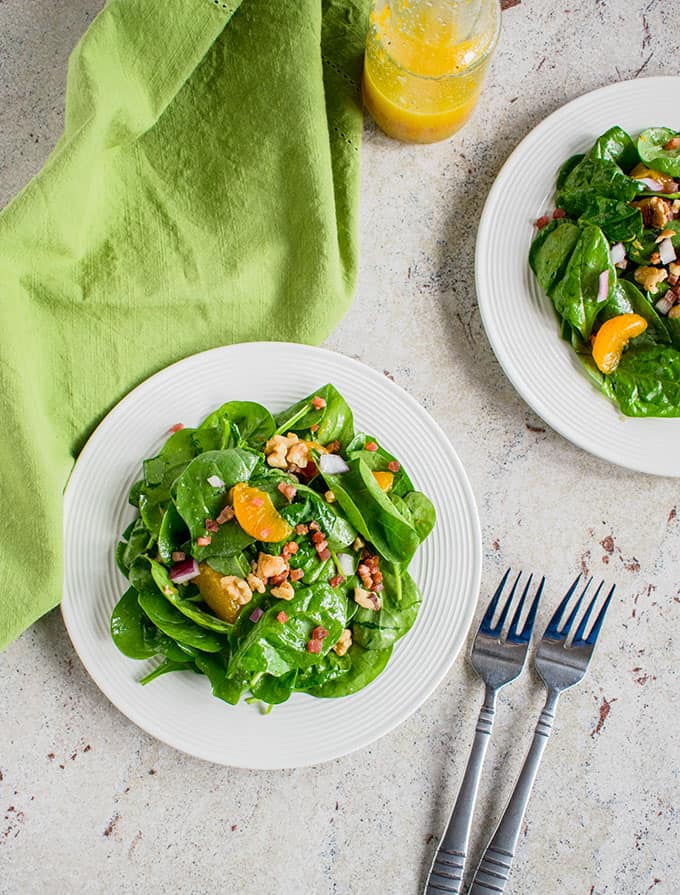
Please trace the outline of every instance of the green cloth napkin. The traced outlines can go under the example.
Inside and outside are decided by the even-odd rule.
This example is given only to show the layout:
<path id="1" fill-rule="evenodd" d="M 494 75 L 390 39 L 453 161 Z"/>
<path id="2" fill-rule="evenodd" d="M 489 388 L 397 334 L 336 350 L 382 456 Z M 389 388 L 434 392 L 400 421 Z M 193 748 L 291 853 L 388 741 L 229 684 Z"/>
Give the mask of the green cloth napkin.
<path id="1" fill-rule="evenodd" d="M 98 420 L 135 384 L 180 357 L 218 345 L 247 340 L 322 341 L 349 306 L 356 279 L 359 145 L 362 125 L 359 85 L 368 0 L 110 0 L 74 51 L 69 66 L 64 134 L 41 172 L 0 215 L 0 455 L 1 471 L 0 649 L 60 600 L 62 581 L 62 494 L 75 457 Z"/>

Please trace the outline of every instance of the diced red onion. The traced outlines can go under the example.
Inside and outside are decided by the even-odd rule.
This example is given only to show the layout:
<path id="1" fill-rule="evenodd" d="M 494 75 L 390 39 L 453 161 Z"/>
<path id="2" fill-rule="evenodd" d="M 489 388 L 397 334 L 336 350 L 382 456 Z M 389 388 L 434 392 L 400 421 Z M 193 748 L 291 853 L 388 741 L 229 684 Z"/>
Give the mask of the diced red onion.
<path id="1" fill-rule="evenodd" d="M 215 488 L 221 488 L 225 486 L 224 482 L 219 476 L 215 475 L 211 475 L 207 480 L 208 484 Z"/>
<path id="2" fill-rule="evenodd" d="M 675 302 L 675 298 L 673 292 L 669 290 L 655 303 L 654 307 L 661 315 L 667 315 Z"/>
<path id="3" fill-rule="evenodd" d="M 626 253 L 625 248 L 622 242 L 618 242 L 610 248 L 610 257 L 612 264 L 616 265 L 622 262 L 626 257 Z"/>
<path id="4" fill-rule="evenodd" d="M 342 457 L 336 454 L 322 454 L 319 459 L 319 467 L 322 473 L 335 474 L 342 474 L 349 471 L 349 466 Z"/>
<path id="5" fill-rule="evenodd" d="M 264 613 L 262 609 L 258 607 L 251 613 L 249 617 L 252 622 L 255 623 L 261 618 Z"/>
<path id="6" fill-rule="evenodd" d="M 171 569 L 169 575 L 170 580 L 177 584 L 182 584 L 196 577 L 200 574 L 200 570 L 198 564 L 194 558 L 190 558 L 175 564 Z"/>
<path id="7" fill-rule="evenodd" d="M 609 290 L 609 271 L 605 270 L 600 274 L 599 279 L 598 301 L 603 301 L 607 298 Z"/>
<path id="8" fill-rule="evenodd" d="M 337 556 L 338 563 L 342 569 L 345 576 L 350 577 L 354 572 L 354 559 L 349 553 L 338 553 Z"/>
<path id="9" fill-rule="evenodd" d="M 670 238 L 665 238 L 659 245 L 659 255 L 661 263 L 665 265 L 677 260 L 677 255 L 671 240 Z"/>
<path id="10" fill-rule="evenodd" d="M 648 187 L 648 191 L 659 192 L 663 190 L 663 185 L 655 179 L 649 178 L 638 178 L 638 181 Z"/>

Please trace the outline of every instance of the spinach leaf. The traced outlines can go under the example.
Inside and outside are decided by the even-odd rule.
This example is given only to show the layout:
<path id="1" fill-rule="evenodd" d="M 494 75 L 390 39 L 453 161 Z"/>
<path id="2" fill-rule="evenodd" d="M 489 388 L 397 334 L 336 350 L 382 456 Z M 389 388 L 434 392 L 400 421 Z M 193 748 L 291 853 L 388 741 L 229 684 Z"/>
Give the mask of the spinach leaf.
<path id="1" fill-rule="evenodd" d="M 304 511 L 296 521 L 306 523 L 312 521 L 318 522 L 328 541 L 331 550 L 343 549 L 352 543 L 357 535 L 356 529 L 335 508 L 333 504 L 329 504 L 321 495 L 307 486 L 300 484 L 295 484 L 299 496 L 304 496 L 307 502 Z M 280 512 L 288 519 L 285 506 Z M 289 506 L 290 510 L 298 505 L 294 503 Z M 291 524 L 296 524 L 290 518 Z"/>
<path id="2" fill-rule="evenodd" d="M 346 655 L 350 661 L 350 668 L 345 674 L 315 687 L 309 687 L 308 692 L 315 696 L 327 698 L 335 698 L 350 695 L 362 689 L 375 679 L 384 669 L 388 662 L 393 648 L 367 650 L 354 643 Z"/>
<path id="3" fill-rule="evenodd" d="M 605 159 L 615 163 L 624 171 L 629 172 L 638 162 L 638 152 L 635 144 L 627 132 L 618 126 L 614 126 L 598 138 L 588 154 L 588 158 L 599 159 Z"/>
<path id="4" fill-rule="evenodd" d="M 166 659 L 152 671 L 140 680 L 140 684 L 145 685 L 157 678 L 169 672 L 178 671 L 189 670 L 193 669 L 193 663 L 190 659 L 186 662 L 173 661 Z"/>
<path id="5" fill-rule="evenodd" d="M 195 658 L 195 664 L 198 669 L 207 676 L 211 684 L 213 695 L 232 705 L 236 705 L 247 685 L 247 680 L 237 680 L 227 677 L 228 659 L 222 651 L 208 655 L 200 655 Z"/>
<path id="6" fill-rule="evenodd" d="M 388 471 L 388 464 L 397 460 L 395 456 L 391 454 L 373 437 L 364 433 L 357 433 L 347 448 L 347 456 L 352 459 L 361 458 L 372 471 Z M 390 492 L 402 496 L 409 491 L 413 491 L 413 485 L 401 463 L 398 470 L 394 475 L 394 481 Z M 372 442 L 378 447 L 373 451 L 365 451 L 366 442 Z"/>
<path id="7" fill-rule="evenodd" d="M 643 230 L 643 219 L 640 210 L 623 201 L 594 195 L 586 204 L 584 210 L 579 218 L 579 222 L 586 222 L 599 227 L 611 243 L 628 242 L 641 238 Z"/>
<path id="8" fill-rule="evenodd" d="M 275 416 L 276 426 L 279 433 L 308 431 L 313 424 L 319 426 L 312 437 L 322 445 L 337 440 L 343 449 L 348 445 L 353 436 L 354 425 L 352 412 L 342 396 L 331 384 L 327 384 L 300 401 Z M 313 407 L 312 400 L 317 396 L 326 400 L 326 406 L 318 410 Z"/>
<path id="9" fill-rule="evenodd" d="M 138 592 L 133 588 L 129 588 L 123 595 L 115 606 L 111 616 L 110 627 L 113 640 L 120 652 L 132 659 L 145 659 L 155 656 L 158 652 L 158 630 L 141 609 L 138 602 Z"/>
<path id="10" fill-rule="evenodd" d="M 207 562 L 207 564 L 224 576 L 232 575 L 243 578 L 246 578 L 251 571 L 248 559 L 243 552 L 229 556 L 215 556 L 210 558 Z"/>
<path id="11" fill-rule="evenodd" d="M 332 649 L 314 665 L 297 672 L 295 687 L 296 691 L 311 691 L 317 689 L 325 684 L 335 681 L 350 670 L 352 663 L 349 653 L 339 657 Z"/>
<path id="12" fill-rule="evenodd" d="M 668 150 L 664 149 L 665 145 L 680 134 L 666 127 L 653 127 L 644 131 L 639 137 L 637 143 L 638 153 L 643 162 L 651 168 L 675 178 L 680 176 L 680 147 Z"/>
<path id="13" fill-rule="evenodd" d="M 568 177 L 577 165 L 582 161 L 586 154 L 575 154 L 567 159 L 562 165 L 559 170 L 556 182 L 556 188 L 558 191 L 562 189 Z"/>
<path id="14" fill-rule="evenodd" d="M 224 640 L 216 634 L 194 623 L 180 612 L 161 595 L 156 592 L 150 591 L 139 594 L 138 601 L 144 612 L 156 627 L 172 639 L 206 652 L 216 652 L 224 648 Z"/>
<path id="15" fill-rule="evenodd" d="M 224 404 L 205 419 L 198 429 L 222 429 L 226 423 L 235 424 L 239 442 L 255 449 L 261 449 L 264 444 L 274 433 L 277 428 L 273 417 L 267 409 L 258 403 L 246 401 L 231 401 Z"/>
<path id="16" fill-rule="evenodd" d="M 139 516 L 135 521 L 131 531 L 129 533 L 127 544 L 122 555 L 122 563 L 128 570 L 134 561 L 140 556 L 147 552 L 154 543 L 154 537 L 145 525 L 142 519 Z"/>
<path id="17" fill-rule="evenodd" d="M 418 491 L 411 491 L 404 496 L 404 501 L 410 511 L 413 526 L 417 533 L 421 543 L 425 540 L 432 530 L 436 521 L 436 511 L 430 499 L 424 494 Z"/>
<path id="18" fill-rule="evenodd" d="M 644 334 L 645 340 L 661 343 L 667 343 L 671 342 L 666 320 L 659 315 L 651 303 L 631 281 L 623 279 L 618 279 L 609 299 L 598 316 L 598 322 L 602 323 L 608 319 L 623 314 L 635 313 L 643 317 L 648 322 L 648 329 Z"/>
<path id="19" fill-rule="evenodd" d="M 559 315 L 567 320 L 580 334 L 585 341 L 589 338 L 594 321 L 600 309 L 610 295 L 603 299 L 599 299 L 599 277 L 604 270 L 609 272 L 609 295 L 616 280 L 616 274 L 609 255 L 609 248 L 601 229 L 592 225 L 585 225 L 569 259 L 564 275 L 555 286 L 550 296 Z"/>
<path id="20" fill-rule="evenodd" d="M 346 609 L 346 600 L 327 584 L 320 583 L 298 590 L 291 601 L 278 601 L 269 608 L 241 642 L 229 665 L 229 677 L 236 677 L 243 673 L 265 672 L 279 677 L 297 668 L 305 668 L 318 662 L 320 655 L 325 655 L 337 641 L 344 628 Z M 307 643 L 311 637 L 312 630 L 320 625 L 327 629 L 329 635 L 323 641 L 321 654 L 314 654 L 307 651 Z M 284 624 L 278 621 L 277 614 L 282 611 L 286 613 L 288 619 Z"/>
<path id="21" fill-rule="evenodd" d="M 552 222 L 538 232 L 533 241 L 530 249 L 529 260 L 532 269 L 544 291 L 550 296 L 558 282 L 563 278 L 569 261 L 581 236 L 581 229 L 574 223 L 565 219 L 560 219 Z"/>
<path id="22" fill-rule="evenodd" d="M 334 493 L 345 515 L 360 534 L 372 543 L 382 556 L 393 562 L 407 564 L 411 559 L 419 543 L 419 537 L 414 528 L 403 518 L 387 495 L 380 488 L 367 465 L 360 459 L 348 460 L 349 472 L 337 475 L 323 473 L 323 477 L 329 487 Z"/>
<path id="23" fill-rule="evenodd" d="M 644 191 L 644 185 L 625 175 L 618 165 L 608 159 L 586 156 L 571 170 L 556 193 L 555 200 L 557 206 L 563 209 L 572 217 L 577 217 L 585 211 L 594 196 L 598 196 L 628 202 Z"/>
<path id="24" fill-rule="evenodd" d="M 226 559 L 240 554 L 245 548 L 254 543 L 255 539 L 244 531 L 234 519 L 220 526 L 218 531 L 210 534 L 211 540 L 210 544 L 202 547 L 196 546 L 192 547 L 192 554 L 199 563 L 208 560 L 212 561 L 221 557 Z"/>
<path id="25" fill-rule="evenodd" d="M 381 567 L 383 574 L 384 589 L 381 594 L 382 608 L 376 612 L 359 607 L 353 619 L 353 634 L 354 642 L 368 650 L 380 650 L 391 646 L 409 631 L 416 619 L 421 601 L 421 596 L 413 580 L 409 574 L 393 564 L 383 563 Z"/>
<path id="26" fill-rule="evenodd" d="M 279 677 L 268 674 L 257 676 L 250 685 L 250 690 L 254 698 L 258 699 L 270 705 L 280 704 L 288 700 L 292 692 L 297 688 L 295 686 L 298 672 L 297 668 Z"/>
<path id="27" fill-rule="evenodd" d="M 171 501 L 165 510 L 158 535 L 158 547 L 160 556 L 165 563 L 172 564 L 172 553 L 179 550 L 184 543 L 189 539 L 190 535 L 187 526 Z"/>
<path id="28" fill-rule="evenodd" d="M 144 590 L 154 589 L 154 580 L 151 573 L 148 556 L 142 555 L 135 559 L 130 567 L 128 576 L 131 586 L 140 592 Z"/>
<path id="29" fill-rule="evenodd" d="M 625 351 L 616 370 L 604 379 L 603 387 L 606 393 L 616 401 L 624 414 L 633 417 L 680 417 L 680 352 L 669 346 L 644 345 L 639 347 L 634 344 Z"/>
<path id="30" fill-rule="evenodd" d="M 223 634 L 229 634 L 233 629 L 233 625 L 203 610 L 194 601 L 181 597 L 176 586 L 170 581 L 168 570 L 161 564 L 154 560 L 149 558 L 153 579 L 159 591 L 166 600 L 183 615 L 201 627 L 211 631 Z"/>
<path id="31" fill-rule="evenodd" d="M 173 489 L 176 508 L 188 527 L 193 541 L 206 534 L 205 519 L 218 516 L 225 503 L 225 492 L 236 483 L 247 481 L 257 461 L 256 455 L 238 448 L 232 448 L 222 451 L 210 451 L 202 454 L 191 461 L 174 483 Z M 215 476 L 225 484 L 219 487 L 209 484 L 208 478 Z"/>

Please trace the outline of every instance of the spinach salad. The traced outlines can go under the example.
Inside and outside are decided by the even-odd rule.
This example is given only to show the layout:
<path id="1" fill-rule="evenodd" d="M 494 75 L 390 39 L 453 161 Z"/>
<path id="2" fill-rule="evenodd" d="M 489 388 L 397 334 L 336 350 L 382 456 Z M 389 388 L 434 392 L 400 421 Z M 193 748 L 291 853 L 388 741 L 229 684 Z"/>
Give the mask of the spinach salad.
<path id="1" fill-rule="evenodd" d="M 635 141 L 618 126 L 604 133 L 586 154 L 573 156 L 563 164 L 557 176 L 554 214 L 539 218 L 529 257 L 531 268 L 553 304 L 560 321 L 562 338 L 568 340 L 599 388 L 616 403 L 624 415 L 635 417 L 680 417 L 680 221 L 680 133 L 658 126 L 644 131 Z"/>
<path id="2" fill-rule="evenodd" d="M 270 706 L 286 701 L 295 690 L 321 697 L 338 697 L 356 692 L 372 681 L 386 666 L 395 643 L 413 626 L 422 596 L 407 569 L 414 553 L 435 524 L 435 511 L 427 496 L 415 490 L 405 469 L 374 437 L 355 431 L 351 409 L 331 384 L 277 415 L 255 402 L 230 401 L 213 412 L 195 429 L 176 425 L 158 455 L 143 462 L 143 476 L 132 488 L 128 500 L 139 511 L 116 547 L 116 561 L 129 586 L 111 613 L 111 635 L 120 652 L 133 659 L 162 659 L 141 681 L 142 685 L 168 672 L 191 671 L 208 677 L 214 696 L 236 705 L 242 695 Z"/>

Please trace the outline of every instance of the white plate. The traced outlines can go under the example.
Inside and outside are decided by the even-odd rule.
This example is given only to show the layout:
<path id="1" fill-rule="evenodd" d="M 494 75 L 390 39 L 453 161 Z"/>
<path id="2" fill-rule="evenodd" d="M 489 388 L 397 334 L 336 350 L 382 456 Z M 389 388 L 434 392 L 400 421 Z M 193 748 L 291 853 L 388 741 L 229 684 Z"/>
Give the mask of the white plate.
<path id="1" fill-rule="evenodd" d="M 543 121 L 518 145 L 501 170 L 486 201 L 479 228 L 476 255 L 476 287 L 481 315 L 491 344 L 504 371 L 524 400 L 554 429 L 580 447 L 600 457 L 633 470 L 667 476 L 680 476 L 676 447 L 680 441 L 680 419 L 628 419 L 591 383 L 571 347 L 559 337 L 558 322 L 551 303 L 538 284 L 528 266 L 528 253 L 535 230 L 533 224 L 540 215 L 551 211 L 557 169 L 570 155 L 588 150 L 598 136 L 616 123 L 635 136 L 649 126 L 666 125 L 680 130 L 680 77 L 658 77 L 617 83 L 573 100 Z"/>
<path id="2" fill-rule="evenodd" d="M 423 408 L 392 381 L 355 360 L 321 349 L 286 343 L 250 343 L 214 349 L 188 358 L 156 374 L 125 397 L 102 422 L 80 455 L 65 496 L 65 577 L 62 611 L 71 639 L 88 672 L 107 697 L 140 728 L 177 749 L 213 762 L 251 768 L 297 767 L 326 761 L 364 747 L 400 724 L 425 701 L 446 674 L 465 639 L 477 599 L 481 570 L 481 535 L 474 499 L 464 470 L 448 439 Z M 212 697 L 207 678 L 190 673 L 172 673 L 142 687 L 137 682 L 153 664 L 127 659 L 116 650 L 109 633 L 109 615 L 127 584 L 114 563 L 114 545 L 135 512 L 127 503 L 128 488 L 141 476 L 141 461 L 158 451 L 174 422 L 194 426 L 214 408 L 229 399 L 255 400 L 277 412 L 329 381 L 341 391 L 355 413 L 356 428 L 370 431 L 405 464 L 417 488 L 431 496 L 438 515 L 437 525 L 414 559 L 411 570 L 423 593 L 423 603 L 415 627 L 397 644 L 387 669 L 370 687 L 348 698 L 322 700 L 299 693 L 264 717 L 256 707 L 243 703 L 234 708 Z"/>

